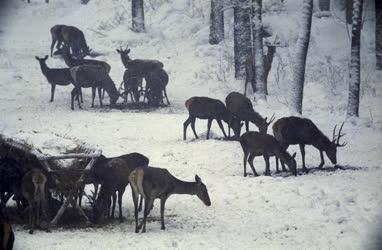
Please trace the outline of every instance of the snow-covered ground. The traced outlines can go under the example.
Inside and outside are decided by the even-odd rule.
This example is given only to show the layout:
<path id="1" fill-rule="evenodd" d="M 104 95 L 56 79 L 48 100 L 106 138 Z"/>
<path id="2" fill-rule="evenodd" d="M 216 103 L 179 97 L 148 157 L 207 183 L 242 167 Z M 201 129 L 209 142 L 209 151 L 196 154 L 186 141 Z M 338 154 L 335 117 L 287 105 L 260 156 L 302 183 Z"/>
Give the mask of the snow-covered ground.
<path id="1" fill-rule="evenodd" d="M 372 22 L 365 22 L 363 39 L 364 77 L 361 105 L 361 119 L 347 120 L 344 129 L 348 145 L 338 151 L 339 162 L 350 170 L 316 171 L 295 177 L 278 175 L 242 178 L 242 150 L 237 142 L 218 140 L 194 140 L 189 128 L 187 141 L 182 140 L 183 121 L 188 117 L 183 102 L 192 95 L 204 95 L 223 99 L 230 91 L 243 91 L 243 82 L 233 80 L 233 66 L 229 63 L 232 58 L 232 43 L 229 39 L 219 46 L 208 45 L 208 33 L 209 1 L 194 0 L 191 6 L 189 0 L 156 0 L 146 1 L 147 34 L 135 34 L 129 29 L 130 17 L 130 2 L 123 0 L 93 0 L 84 6 L 77 1 L 52 0 L 48 5 L 39 0 L 33 0 L 30 5 L 18 0 L 9 0 L 6 9 L 0 13 L 0 133 L 42 142 L 45 148 L 58 144 L 55 134 L 66 135 L 100 147 L 108 157 L 135 151 L 148 155 L 152 166 L 167 168 L 178 178 L 191 181 L 197 173 L 208 187 L 212 203 L 212 207 L 205 207 L 196 197 L 176 196 L 170 198 L 166 206 L 166 231 L 160 231 L 158 203 L 151 214 L 156 220 L 147 224 L 147 234 L 135 234 L 132 219 L 132 204 L 129 190 L 125 195 L 123 208 L 128 222 L 114 224 L 101 228 L 77 229 L 55 229 L 50 233 L 38 232 L 31 236 L 22 227 L 16 227 L 16 249 L 166 249 L 170 248 L 183 249 L 278 249 L 283 248 L 296 249 L 364 249 L 372 244 L 381 231 L 382 183 L 382 147 L 381 75 L 370 69 L 373 65 Z M 104 55 L 98 58 L 112 65 L 111 76 L 118 85 L 125 70 L 115 49 L 129 44 L 134 58 L 155 58 L 163 61 L 170 76 L 168 91 L 172 106 L 149 112 L 110 110 L 90 107 L 90 91 L 86 90 L 84 110 L 70 111 L 70 87 L 56 87 L 55 102 L 49 103 L 50 87 L 43 76 L 34 57 L 48 54 L 50 43 L 49 27 L 60 23 L 75 25 L 83 30 L 90 47 Z M 304 116 L 310 117 L 329 137 L 335 124 L 344 121 L 347 97 L 346 74 L 346 58 L 350 52 L 349 41 L 343 25 L 332 19 L 315 19 L 313 21 L 312 42 L 309 54 L 304 101 Z M 285 76 L 278 85 L 275 77 L 278 61 L 276 57 L 270 77 L 270 96 L 267 102 L 256 103 L 255 108 L 266 117 L 275 113 L 277 118 L 291 114 L 287 107 L 288 67 L 280 74 Z M 276 18 L 269 13 L 263 18 L 292 45 L 297 33 L 299 6 L 298 1 L 287 1 L 286 10 Z M 308 146 L 306 160 L 309 168 L 319 164 L 319 152 Z M 65 63 L 59 58 L 48 58 L 48 66 L 63 67 Z M 206 122 L 197 120 L 197 132 L 205 138 Z M 287 65 L 289 49 L 280 49 L 279 56 Z M 254 161 L 261 174 L 265 166 L 261 157 Z M 213 123 L 213 138 L 222 138 L 219 128 Z M 298 151 L 298 147 L 290 147 L 289 152 Z M 298 153 L 298 165 L 302 162 Z M 332 79 L 336 86 L 329 85 Z"/>

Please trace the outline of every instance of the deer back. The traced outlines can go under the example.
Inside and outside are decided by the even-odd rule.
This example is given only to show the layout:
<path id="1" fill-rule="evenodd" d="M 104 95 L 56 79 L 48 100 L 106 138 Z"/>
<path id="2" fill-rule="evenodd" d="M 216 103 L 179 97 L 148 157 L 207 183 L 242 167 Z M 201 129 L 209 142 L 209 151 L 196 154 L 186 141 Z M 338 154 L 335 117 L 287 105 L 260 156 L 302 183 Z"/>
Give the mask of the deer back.
<path id="1" fill-rule="evenodd" d="M 108 78 L 108 74 L 102 66 L 98 65 L 78 65 L 80 66 L 75 66 L 71 68 L 70 69 L 70 73 L 75 83 L 77 83 L 83 85 L 88 85 L 92 86 L 95 85 L 99 85 L 101 81 L 107 78 Z M 94 84 L 97 83 L 99 84 Z"/>
<path id="2" fill-rule="evenodd" d="M 190 114 L 199 118 L 204 119 L 215 118 L 222 119 L 224 114 L 226 113 L 226 108 L 223 102 L 219 101 L 221 100 L 214 99 L 207 97 L 192 97 L 186 101 L 186 107 L 188 107 L 188 110 Z"/>

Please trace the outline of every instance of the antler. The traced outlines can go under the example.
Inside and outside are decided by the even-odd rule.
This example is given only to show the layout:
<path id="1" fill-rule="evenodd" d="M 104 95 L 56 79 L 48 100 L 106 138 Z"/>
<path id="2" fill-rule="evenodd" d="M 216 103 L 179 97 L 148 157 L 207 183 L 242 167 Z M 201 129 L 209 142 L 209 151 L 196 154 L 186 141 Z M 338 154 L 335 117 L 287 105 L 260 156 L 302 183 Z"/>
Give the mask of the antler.
<path id="1" fill-rule="evenodd" d="M 339 132 L 338 130 L 338 134 L 336 137 L 336 130 L 337 126 L 336 124 L 333 130 L 333 136 L 332 143 L 336 143 L 334 144 L 338 147 L 343 147 L 347 145 L 347 143 L 345 142 L 341 144 L 339 142 L 341 137 L 342 137 L 346 134 L 341 134 L 342 128 L 343 130 L 344 123 L 345 122 L 343 122 L 340 127 Z"/>
<path id="2" fill-rule="evenodd" d="M 269 127 L 269 124 L 273 122 L 275 119 L 275 114 L 273 114 L 269 121 L 270 122 L 267 122 L 267 118 L 266 116 L 265 121 Z"/>

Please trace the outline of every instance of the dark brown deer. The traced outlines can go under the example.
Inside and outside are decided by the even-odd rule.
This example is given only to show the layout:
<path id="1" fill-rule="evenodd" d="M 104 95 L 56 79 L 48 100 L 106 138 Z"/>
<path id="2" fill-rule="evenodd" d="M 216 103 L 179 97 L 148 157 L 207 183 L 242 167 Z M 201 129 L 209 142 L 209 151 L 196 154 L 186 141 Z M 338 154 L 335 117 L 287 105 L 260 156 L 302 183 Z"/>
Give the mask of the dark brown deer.
<path id="1" fill-rule="evenodd" d="M 86 42 L 83 32 L 79 29 L 73 26 L 61 25 L 55 25 L 50 30 L 52 38 L 51 48 L 51 57 L 53 50 L 54 46 L 57 42 L 56 49 L 60 49 L 61 45 L 64 44 L 70 49 L 71 48 L 74 56 L 82 58 L 85 56 L 90 54 L 90 50 Z"/>
<path id="2" fill-rule="evenodd" d="M 205 185 L 199 177 L 195 174 L 195 182 L 187 182 L 180 180 L 175 177 L 166 169 L 149 167 L 147 168 L 143 168 L 139 167 L 130 173 L 129 179 L 132 189 L 133 198 L 135 210 L 134 212 L 135 218 L 135 231 L 137 234 L 142 227 L 142 233 L 146 231 L 146 219 L 151 209 L 153 208 L 154 200 L 158 198 L 160 199 L 161 227 L 162 231 L 165 229 L 164 218 L 164 213 L 166 200 L 173 194 L 181 194 L 196 195 L 206 206 L 210 206 L 211 203 L 207 189 Z M 144 215 L 142 223 L 138 226 L 138 195 L 144 196 Z"/>
<path id="3" fill-rule="evenodd" d="M 103 157 L 97 161 L 90 173 L 90 178 L 96 183 L 101 183 L 101 189 L 95 204 L 95 220 L 98 222 L 102 222 L 105 218 L 105 217 L 110 215 L 109 211 L 111 206 L 110 199 L 112 197 L 111 217 L 114 218 L 114 212 L 116 204 L 116 193 L 118 193 L 119 219 L 122 220 L 122 198 L 126 187 L 129 183 L 129 179 L 128 179 L 130 172 L 138 167 L 144 167 L 148 166 L 149 160 L 146 156 L 138 153 L 133 153 L 111 158 Z M 142 202 L 142 196 L 141 198 L 141 204 Z"/>
<path id="4" fill-rule="evenodd" d="M 323 152 L 325 152 L 328 157 L 333 164 L 337 164 L 337 148 L 342 147 L 346 145 L 346 143 L 340 144 L 339 139 L 345 135 L 341 134 L 344 123 L 340 126 L 340 128 L 337 136 L 336 133 L 336 126 L 334 127 L 332 140 L 329 140 L 318 128 L 310 119 L 302 118 L 292 116 L 290 117 L 285 117 L 278 120 L 273 124 L 273 133 L 275 137 L 285 149 L 292 145 L 299 144 L 301 152 L 302 158 L 302 162 L 303 170 L 307 170 L 305 163 L 305 145 L 311 145 L 318 149 L 320 153 L 321 162 L 317 168 L 322 168 L 324 164 L 324 157 Z"/>
<path id="5" fill-rule="evenodd" d="M 236 92 L 231 92 L 225 99 L 227 109 L 241 121 L 245 121 L 246 130 L 248 133 L 249 129 L 249 122 L 254 123 L 259 129 L 260 133 L 266 134 L 269 125 L 275 119 L 273 115 L 268 122 L 267 117 L 263 118 L 260 114 L 255 111 L 251 102 L 249 99 L 240 93 Z"/>
<path id="6" fill-rule="evenodd" d="M 166 71 L 162 68 L 157 68 L 150 73 L 145 77 L 146 83 L 146 93 L 145 98 L 147 98 L 150 105 L 157 106 L 160 104 L 164 104 L 163 100 L 163 96 L 166 98 L 167 104 L 168 106 L 170 103 L 167 94 L 166 89 L 169 79 L 169 77 Z M 163 91 L 163 95 L 162 94 Z"/>
<path id="7" fill-rule="evenodd" d="M 109 64 L 103 61 L 96 60 L 90 59 L 76 59 L 71 56 L 69 52 L 69 48 L 66 46 L 64 46 L 63 53 L 62 55 L 65 62 L 68 67 L 72 67 L 82 65 L 94 65 L 98 66 L 103 67 L 105 72 L 110 73 L 111 68 Z M 92 102 L 91 107 L 94 107 L 94 102 L 96 89 L 92 87 Z M 98 92 L 100 105 L 101 107 L 103 106 L 102 101 L 101 88 L 98 88 Z"/>
<path id="8" fill-rule="evenodd" d="M 74 110 L 74 98 L 78 95 L 80 88 L 103 88 L 108 94 L 110 98 L 110 107 L 113 108 L 120 95 L 113 81 L 103 67 L 98 65 L 81 65 L 70 68 L 70 73 L 74 81 L 75 88 L 71 91 L 71 109 Z M 78 108 L 81 108 L 80 103 Z"/>
<path id="9" fill-rule="evenodd" d="M 65 86 L 72 84 L 74 82 L 69 70 L 69 68 L 49 68 L 46 63 L 46 61 L 48 57 L 48 55 L 47 55 L 43 58 L 35 57 L 39 62 L 41 70 L 43 74 L 51 85 L 51 97 L 50 102 L 54 102 L 54 97 L 55 89 L 56 85 Z M 79 96 L 82 102 L 82 92 L 80 88 L 79 92 L 80 92 Z"/>
<path id="10" fill-rule="evenodd" d="M 192 97 L 186 101 L 185 105 L 189 113 L 189 116 L 185 122 L 184 121 L 183 139 L 186 140 L 186 134 L 189 123 L 197 140 L 198 138 L 195 129 L 195 124 L 196 118 L 208 120 L 207 131 L 207 139 L 209 139 L 209 134 L 212 122 L 215 119 L 217 122 L 225 137 L 227 138 L 224 128 L 221 121 L 224 120 L 234 131 L 235 137 L 239 138 L 242 124 L 240 122 L 226 107 L 223 102 L 219 100 L 206 97 Z"/>
<path id="11" fill-rule="evenodd" d="M 36 169 L 32 169 L 23 176 L 22 183 L 22 193 L 25 198 L 28 202 L 29 216 L 29 225 L 30 229 L 29 233 L 33 234 L 35 226 L 40 226 L 40 210 L 42 211 L 42 215 L 46 217 L 46 210 L 47 206 L 46 201 L 46 186 L 47 178 L 43 171 Z"/>
<path id="12" fill-rule="evenodd" d="M 250 131 L 243 134 L 240 138 L 240 144 L 243 150 L 244 154 L 243 162 L 244 166 L 244 177 L 247 177 L 246 168 L 247 160 L 255 176 L 259 176 L 258 175 L 253 165 L 254 158 L 257 156 L 263 156 L 266 166 L 265 175 L 270 176 L 270 166 L 269 159 L 272 155 L 282 159 L 283 164 L 284 162 L 295 176 L 297 174 L 296 167 L 296 163 L 295 159 L 296 153 L 292 156 L 287 152 L 273 136 L 266 134 L 262 134 L 258 132 Z"/>
<path id="13" fill-rule="evenodd" d="M 7 220 L 1 215 L 1 211 L 0 214 L 0 249 L 3 250 L 12 250 L 13 248 L 15 238 L 14 233 L 12 229 L 12 227 L 8 220 Z"/>
<path id="14" fill-rule="evenodd" d="M 45 0 L 45 3 L 49 3 L 49 0 Z M 28 3 L 30 3 L 30 0 L 27 0 Z"/>

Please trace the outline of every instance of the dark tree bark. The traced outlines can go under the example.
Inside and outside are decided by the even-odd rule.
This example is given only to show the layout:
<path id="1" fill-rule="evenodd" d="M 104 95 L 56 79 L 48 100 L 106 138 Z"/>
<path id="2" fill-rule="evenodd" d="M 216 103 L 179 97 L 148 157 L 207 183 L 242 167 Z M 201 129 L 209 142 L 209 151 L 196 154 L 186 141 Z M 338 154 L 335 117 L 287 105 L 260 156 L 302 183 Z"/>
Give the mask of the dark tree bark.
<path id="1" fill-rule="evenodd" d="M 237 0 L 237 1 L 234 7 L 234 47 L 235 79 L 243 79 L 245 75 L 245 71 L 246 61 L 252 57 L 251 40 L 251 36 L 250 13 L 249 0 Z"/>
<path id="2" fill-rule="evenodd" d="M 353 4 L 353 0 L 346 0 L 346 5 L 345 9 L 346 21 L 348 24 L 352 24 Z M 379 0 L 375 0 L 377 1 Z"/>
<path id="3" fill-rule="evenodd" d="M 253 35 L 254 59 L 254 71 L 255 77 L 254 77 L 256 89 L 256 93 L 259 98 L 264 98 L 268 95 L 267 86 L 265 81 L 264 76 L 263 43 L 262 20 L 262 0 L 252 0 L 252 9 L 253 7 L 252 14 Z"/>
<path id="4" fill-rule="evenodd" d="M 273 61 L 274 55 L 276 51 L 276 46 L 268 45 L 267 44 L 268 52 L 267 50 L 267 55 L 264 56 L 264 67 L 265 73 L 264 78 L 266 86 L 267 87 L 269 72 L 270 72 Z"/>
<path id="5" fill-rule="evenodd" d="M 293 109 L 300 114 L 302 114 L 303 94 L 304 85 L 305 79 L 305 71 L 306 61 L 309 45 L 312 20 L 313 0 L 303 0 L 302 21 L 300 31 L 295 49 L 293 65 L 293 83 L 291 91 L 292 91 L 292 100 L 291 104 Z"/>
<path id="6" fill-rule="evenodd" d="M 330 11 L 330 0 L 319 0 L 319 7 L 320 11 Z"/>
<path id="7" fill-rule="evenodd" d="M 360 43 L 362 20 L 362 14 L 363 0 L 353 0 L 353 17 L 351 45 L 351 53 L 350 66 L 349 73 L 350 71 L 349 84 L 349 93 L 347 111 L 347 115 L 350 117 L 354 116 L 357 117 L 359 116 L 359 106 L 360 84 Z"/>
<path id="8" fill-rule="evenodd" d="M 376 31 L 375 35 L 376 43 L 376 66 L 377 70 L 382 70 L 382 1 L 380 0 L 375 0 L 376 23 Z"/>
<path id="9" fill-rule="evenodd" d="M 133 31 L 138 32 L 143 32 L 145 31 L 144 16 L 144 11 L 143 0 L 132 0 L 132 27 Z"/>
<path id="10" fill-rule="evenodd" d="M 209 44 L 217 44 L 221 42 L 224 38 L 224 12 L 222 11 L 223 3 L 221 0 L 211 0 L 210 24 Z"/>

